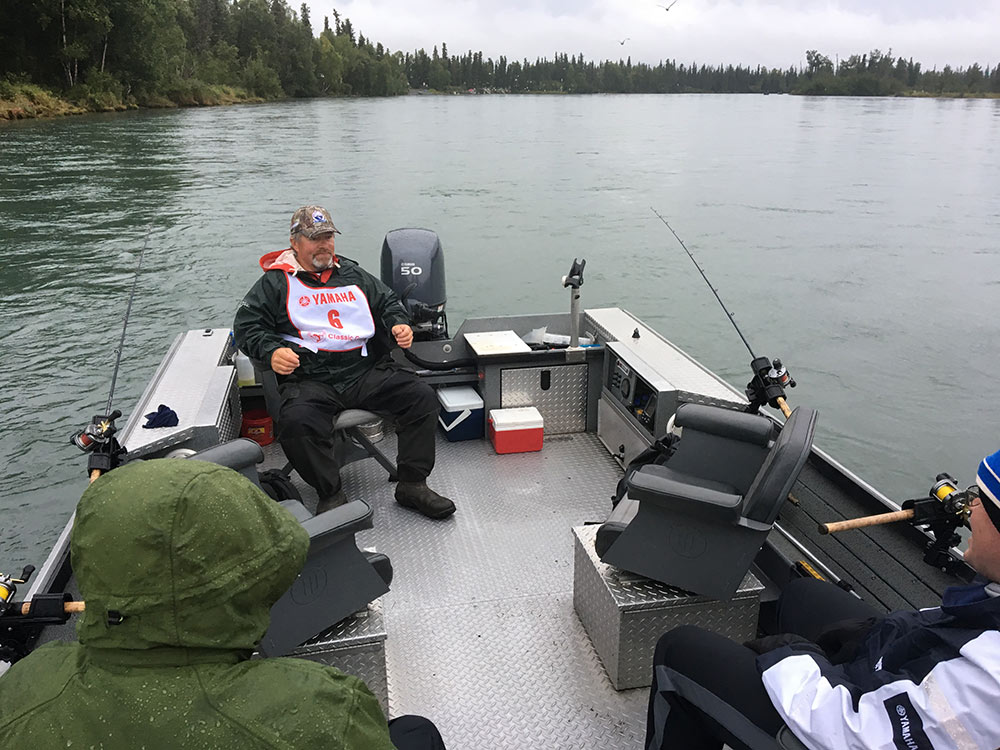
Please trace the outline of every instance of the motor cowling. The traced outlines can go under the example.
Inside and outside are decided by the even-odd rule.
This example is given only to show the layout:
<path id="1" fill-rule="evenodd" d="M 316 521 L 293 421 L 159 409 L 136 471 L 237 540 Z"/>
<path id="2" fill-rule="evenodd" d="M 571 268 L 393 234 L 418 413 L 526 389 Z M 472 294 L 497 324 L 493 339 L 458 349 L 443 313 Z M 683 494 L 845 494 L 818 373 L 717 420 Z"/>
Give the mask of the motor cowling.
<path id="1" fill-rule="evenodd" d="M 381 280 L 393 290 L 403 303 L 412 321 L 415 340 L 445 339 L 449 337 L 445 310 L 446 304 L 446 290 L 443 252 L 439 237 L 431 230 L 415 228 L 403 228 L 389 231 L 384 238 L 381 254 Z"/>

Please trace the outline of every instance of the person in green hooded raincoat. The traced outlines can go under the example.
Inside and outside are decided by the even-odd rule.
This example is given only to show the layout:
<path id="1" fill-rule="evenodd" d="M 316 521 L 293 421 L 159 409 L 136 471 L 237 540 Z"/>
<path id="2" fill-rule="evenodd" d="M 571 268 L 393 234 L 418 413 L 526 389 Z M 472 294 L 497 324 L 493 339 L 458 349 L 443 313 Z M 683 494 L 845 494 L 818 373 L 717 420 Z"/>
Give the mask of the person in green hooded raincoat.
<path id="1" fill-rule="evenodd" d="M 0 679 L 0 745 L 13 748 L 198 749 L 315 748 L 325 750 L 380 750 L 445 747 L 432 723 L 420 717 L 401 717 L 390 730 L 377 700 L 361 680 L 315 662 L 291 658 L 249 659 L 269 625 L 269 609 L 291 584 L 306 561 L 309 537 L 293 516 L 235 470 L 186 458 L 132 462 L 101 477 L 84 492 L 77 509 L 71 539 L 72 564 L 86 608 L 77 625 L 79 642 L 46 644 L 12 666 Z"/>

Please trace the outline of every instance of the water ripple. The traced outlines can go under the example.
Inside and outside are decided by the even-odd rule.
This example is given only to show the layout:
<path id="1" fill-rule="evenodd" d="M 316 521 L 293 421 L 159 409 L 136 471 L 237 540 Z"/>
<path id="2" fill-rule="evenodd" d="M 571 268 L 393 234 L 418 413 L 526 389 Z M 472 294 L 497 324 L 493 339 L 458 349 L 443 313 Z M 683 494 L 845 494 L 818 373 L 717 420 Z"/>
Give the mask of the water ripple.
<path id="1" fill-rule="evenodd" d="M 5 407 L 0 412 L 0 508 L 6 522 L 0 540 L 0 570 L 39 560 L 70 514 L 85 483 L 83 457 L 67 440 L 104 407 L 137 257 L 149 227 L 153 227 L 129 325 L 115 404 L 128 412 L 174 336 L 185 328 L 230 325 L 237 302 L 258 275 L 258 256 L 287 245 L 288 216 L 296 206 L 316 201 L 330 207 L 341 230 L 337 250 L 377 271 L 384 232 L 403 225 L 438 230 L 446 253 L 452 326 L 467 316 L 565 310 L 560 280 L 573 256 L 589 259 L 584 306 L 620 305 L 641 316 L 741 389 L 747 383 L 747 353 L 687 256 L 648 209 L 656 205 L 696 255 L 757 351 L 782 357 L 800 383 L 790 398 L 820 408 L 818 443 L 889 494 L 908 496 L 941 470 L 968 475 L 996 438 L 968 427 L 1000 421 L 1000 399 L 993 398 L 1000 324 L 995 313 L 996 175 L 1000 173 L 1000 109 L 987 101 L 947 108 L 930 101 L 903 102 L 755 97 L 407 97 L 390 100 L 333 100 L 92 116 L 0 126 L 0 340 L 7 354 L 0 378 Z"/>

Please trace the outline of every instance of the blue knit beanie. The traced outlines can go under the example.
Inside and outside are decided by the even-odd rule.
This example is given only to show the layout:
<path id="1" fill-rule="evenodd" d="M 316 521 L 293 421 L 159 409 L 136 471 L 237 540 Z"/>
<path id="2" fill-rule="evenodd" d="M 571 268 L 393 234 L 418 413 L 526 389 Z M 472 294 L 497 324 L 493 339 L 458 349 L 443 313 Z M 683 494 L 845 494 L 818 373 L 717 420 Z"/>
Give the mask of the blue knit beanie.
<path id="1" fill-rule="evenodd" d="M 979 467 L 977 474 L 976 482 L 980 490 L 981 503 L 995 526 L 1000 530 L 1000 450 L 998 452 L 984 458 Z"/>

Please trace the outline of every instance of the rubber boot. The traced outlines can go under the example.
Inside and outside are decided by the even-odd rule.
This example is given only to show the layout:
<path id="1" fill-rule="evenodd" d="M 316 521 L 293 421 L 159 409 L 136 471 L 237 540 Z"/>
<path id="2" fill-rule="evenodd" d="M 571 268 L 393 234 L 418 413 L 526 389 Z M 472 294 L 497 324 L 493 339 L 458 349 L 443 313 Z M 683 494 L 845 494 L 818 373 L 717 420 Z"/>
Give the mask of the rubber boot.
<path id="1" fill-rule="evenodd" d="M 344 491 L 341 487 L 332 495 L 320 499 L 317 505 L 315 516 L 322 513 L 345 504 L 348 500 Z"/>
<path id="2" fill-rule="evenodd" d="M 415 510 L 430 518 L 441 519 L 448 517 L 455 512 L 456 508 L 451 500 L 431 490 L 425 482 L 407 482 L 399 481 L 395 491 L 395 499 L 401 506 Z"/>

